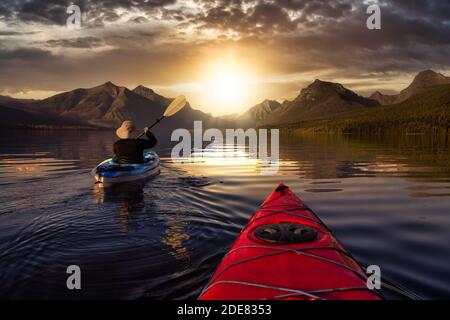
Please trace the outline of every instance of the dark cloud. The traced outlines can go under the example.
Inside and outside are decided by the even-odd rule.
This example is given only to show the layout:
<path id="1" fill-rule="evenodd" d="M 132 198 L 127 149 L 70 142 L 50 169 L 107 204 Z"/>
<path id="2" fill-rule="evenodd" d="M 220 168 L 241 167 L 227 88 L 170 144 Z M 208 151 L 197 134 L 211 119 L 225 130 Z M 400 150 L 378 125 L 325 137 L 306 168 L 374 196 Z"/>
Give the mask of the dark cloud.
<path id="1" fill-rule="evenodd" d="M 77 38 L 69 39 L 64 39 L 50 40 L 46 41 L 46 44 L 51 47 L 55 47 L 78 48 L 93 48 L 101 46 L 105 44 L 104 40 L 96 37 L 81 37 Z"/>
<path id="2" fill-rule="evenodd" d="M 0 5 L 0 19 L 10 18 L 11 16 L 11 10 L 10 10 L 6 7 L 2 5 Z"/>
<path id="3" fill-rule="evenodd" d="M 190 17 L 189 21 L 191 24 L 198 25 L 200 29 L 216 29 L 228 31 L 236 31 L 242 34 L 249 35 L 259 34 L 262 35 L 270 33 L 270 34 L 295 29 L 297 21 L 290 18 L 286 9 L 274 2 L 267 2 L 263 1 L 255 2 L 251 9 L 245 10 L 242 1 L 218 1 L 215 6 L 207 6 L 206 10 Z"/>
<path id="4" fill-rule="evenodd" d="M 449 21 L 450 3 L 449 1 L 431 0 L 433 1 L 411 0 L 392 0 L 384 2 L 391 10 L 396 10 L 402 12 L 410 16 L 420 17 L 425 19 L 430 18 L 437 19 L 445 21 Z"/>
<path id="5" fill-rule="evenodd" d="M 304 17 L 309 17 L 313 15 L 325 17 L 330 18 L 338 18 L 342 17 L 349 12 L 352 8 L 352 1 L 348 0 L 338 0 L 334 1 L 320 0 L 314 0 L 308 1 L 304 0 L 300 1 L 292 0 L 282 0 L 279 4 L 287 8 L 295 10 L 301 10 Z"/>
<path id="6" fill-rule="evenodd" d="M 417 9 L 408 7 L 406 1 L 394 8 L 395 0 L 387 6 L 382 7 L 382 30 L 367 30 L 366 25 L 366 7 L 355 1 L 351 7 L 348 1 L 326 1 L 333 4 L 334 8 L 330 8 L 324 1 L 298 1 L 294 2 L 290 1 L 284 6 L 292 8 L 295 6 L 303 8 L 301 20 L 308 19 L 304 15 L 310 15 L 315 12 L 314 24 L 299 22 L 299 32 L 285 34 L 281 33 L 267 38 L 267 46 L 276 46 L 284 58 L 283 65 L 286 65 L 284 72 L 300 72 L 311 69 L 308 65 L 319 69 L 336 68 L 338 76 L 343 77 L 347 76 L 354 77 L 366 72 L 416 72 L 426 68 L 450 68 L 450 61 L 448 57 L 450 53 L 450 5 L 444 5 L 439 1 L 428 1 L 427 9 L 428 15 L 417 16 L 408 13 Z M 441 13 L 436 12 L 436 8 L 440 8 Z M 447 14 L 443 15 L 442 10 L 446 10 Z M 341 11 L 333 11 L 341 7 Z"/>
<path id="7" fill-rule="evenodd" d="M 60 70 L 72 70 L 70 82 L 82 81 L 91 70 L 96 70 L 92 81 L 114 80 L 126 77 L 139 77 L 143 66 L 150 66 L 147 76 L 165 82 L 165 70 L 184 64 L 183 70 L 195 66 L 192 57 L 204 53 L 201 49 L 231 46 L 246 48 L 251 47 L 254 52 L 270 55 L 264 67 L 269 68 L 275 73 L 299 73 L 307 71 L 334 70 L 339 77 L 358 77 L 371 72 L 385 73 L 416 72 L 427 68 L 450 69 L 450 1 L 438 0 L 381 0 L 382 14 L 382 30 L 370 30 L 366 29 L 367 5 L 361 0 L 193 0 L 199 7 L 194 9 L 186 7 L 186 3 L 173 6 L 174 0 L 2 0 L 0 7 L 0 19 L 12 24 L 36 22 L 61 25 L 65 24 L 67 6 L 73 2 L 81 7 L 87 27 L 99 27 L 100 31 L 87 28 L 79 37 L 53 39 L 42 42 L 32 41 L 39 49 L 10 51 L 12 38 L 25 33 L 21 30 L 0 31 L 0 35 L 9 41 L 0 52 L 0 76 L 2 83 L 31 86 L 43 85 L 43 81 L 31 81 L 23 74 L 45 73 L 46 88 L 61 87 Z M 55 55 L 51 50 L 55 47 L 91 49 L 105 45 L 113 50 L 97 52 L 94 58 L 80 58 L 77 64 L 67 57 Z M 113 28 L 105 27 L 105 22 L 115 22 L 122 18 L 119 9 L 137 13 L 128 22 Z M 204 40 L 201 36 L 206 29 L 216 31 L 217 38 Z M 161 21 L 168 26 L 160 30 L 153 26 Z M 17 40 L 16 47 L 26 46 Z"/>
<path id="8" fill-rule="evenodd" d="M 198 22 L 201 27 L 230 29 L 248 34 L 257 34 L 262 32 L 282 32 L 296 29 L 299 22 L 310 22 L 319 18 L 336 20 L 345 16 L 350 12 L 353 6 L 351 0 L 337 0 L 333 1 L 325 0 L 294 0 L 264 1 L 216 1 L 206 7 L 205 11 L 198 14 L 190 21 L 194 23 Z M 289 13 L 295 13 L 299 16 L 289 15 Z M 247 5 L 250 9 L 244 10 Z"/>
<path id="9" fill-rule="evenodd" d="M 37 33 L 39 32 L 24 32 L 9 30 L 0 30 L 0 36 L 21 36 L 32 35 Z"/>
<path id="10" fill-rule="evenodd" d="M 26 62 L 30 60 L 40 59 L 45 58 L 45 59 L 51 57 L 51 52 L 39 49 L 35 49 L 31 48 L 32 49 L 20 48 L 22 49 L 10 50 L 4 50 L 0 51 L 0 68 L 5 68 L 9 60 L 23 61 Z"/>
<path id="11" fill-rule="evenodd" d="M 70 3 L 65 3 L 65 1 L 58 1 L 35 0 L 31 1 L 24 2 L 21 6 L 17 8 L 16 15 L 16 19 L 26 22 L 31 22 L 52 23 L 62 25 L 64 24 L 67 18 L 66 12 L 67 8 Z"/>
<path id="12" fill-rule="evenodd" d="M 296 22 L 290 18 L 285 9 L 276 4 L 272 3 L 267 3 L 261 2 L 255 7 L 248 18 L 248 21 L 259 29 L 266 30 L 273 30 L 282 31 L 288 29 L 294 29 L 296 26 Z"/>
<path id="13" fill-rule="evenodd" d="M 150 21 L 145 17 L 143 16 L 140 16 L 135 18 L 134 18 L 130 21 L 137 23 L 145 23 Z"/>
<path id="14" fill-rule="evenodd" d="M 72 4 L 78 5 L 87 21 L 84 21 L 89 25 L 100 25 L 106 21 L 110 22 L 115 21 L 121 17 L 115 13 L 115 9 L 138 10 L 145 12 L 150 12 L 156 8 L 158 8 L 175 3 L 177 0 L 75 0 L 5 0 L 3 5 L 0 6 L 0 18 L 19 20 L 25 22 L 36 22 L 50 24 L 64 25 L 68 16 L 66 12 L 67 8 Z"/>

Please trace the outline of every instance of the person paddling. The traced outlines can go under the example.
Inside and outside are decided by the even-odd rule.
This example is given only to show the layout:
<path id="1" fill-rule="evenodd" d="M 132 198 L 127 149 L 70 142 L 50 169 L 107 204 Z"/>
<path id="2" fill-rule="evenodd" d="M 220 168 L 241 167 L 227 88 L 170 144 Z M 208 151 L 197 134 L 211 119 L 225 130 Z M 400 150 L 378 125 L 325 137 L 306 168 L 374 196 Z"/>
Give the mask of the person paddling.
<path id="1" fill-rule="evenodd" d="M 133 122 L 128 120 L 123 122 L 121 126 L 116 130 L 116 134 L 121 139 L 114 143 L 114 147 L 115 161 L 121 164 L 134 163 L 138 164 L 144 162 L 144 156 L 143 154 L 145 149 L 149 149 L 153 147 L 157 144 L 157 140 L 149 128 L 144 128 L 144 134 L 148 139 L 131 138 L 132 134 L 136 131 L 135 126 Z"/>

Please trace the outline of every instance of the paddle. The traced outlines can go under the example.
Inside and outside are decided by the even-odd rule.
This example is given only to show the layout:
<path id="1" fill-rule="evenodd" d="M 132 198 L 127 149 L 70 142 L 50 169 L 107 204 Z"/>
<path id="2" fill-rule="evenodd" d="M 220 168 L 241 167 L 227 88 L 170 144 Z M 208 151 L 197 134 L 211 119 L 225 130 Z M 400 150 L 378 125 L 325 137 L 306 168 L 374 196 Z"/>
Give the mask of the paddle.
<path id="1" fill-rule="evenodd" d="M 165 118 L 169 117 L 175 114 L 181 110 L 182 109 L 183 109 L 186 104 L 186 99 L 184 95 L 180 95 L 170 103 L 170 104 L 166 109 L 163 115 L 158 119 L 149 127 L 148 128 L 150 129 L 156 125 Z M 138 138 L 142 137 L 145 133 L 141 133 L 137 138 Z"/>

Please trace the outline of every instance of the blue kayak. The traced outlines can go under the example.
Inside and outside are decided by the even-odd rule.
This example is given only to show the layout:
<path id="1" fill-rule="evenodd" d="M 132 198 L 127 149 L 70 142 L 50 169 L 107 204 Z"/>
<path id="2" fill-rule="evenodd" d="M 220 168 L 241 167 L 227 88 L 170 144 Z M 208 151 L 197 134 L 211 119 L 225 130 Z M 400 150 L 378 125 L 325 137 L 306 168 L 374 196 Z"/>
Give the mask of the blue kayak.
<path id="1" fill-rule="evenodd" d="M 106 185 L 109 184 L 119 183 L 145 179 L 159 173 L 159 168 L 160 160 L 157 154 L 153 151 L 145 152 L 144 159 L 145 159 L 144 163 L 138 164 L 119 164 L 111 158 L 102 162 L 95 168 L 91 172 L 97 183 L 101 183 Z"/>

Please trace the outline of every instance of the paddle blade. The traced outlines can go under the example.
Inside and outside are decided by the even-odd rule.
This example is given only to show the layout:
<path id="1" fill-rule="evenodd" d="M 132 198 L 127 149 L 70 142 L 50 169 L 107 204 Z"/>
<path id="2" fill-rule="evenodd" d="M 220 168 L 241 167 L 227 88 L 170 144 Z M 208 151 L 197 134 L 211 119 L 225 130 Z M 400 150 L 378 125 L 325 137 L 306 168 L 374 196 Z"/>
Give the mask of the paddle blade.
<path id="1" fill-rule="evenodd" d="M 164 117 L 169 117 L 173 115 L 182 109 L 183 109 L 186 104 L 186 99 L 184 95 L 181 95 L 176 98 L 176 99 L 172 101 L 170 105 L 169 105 L 164 113 Z"/>

